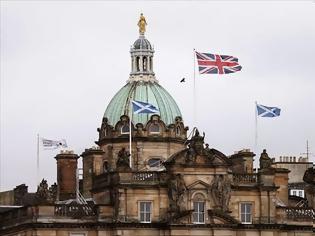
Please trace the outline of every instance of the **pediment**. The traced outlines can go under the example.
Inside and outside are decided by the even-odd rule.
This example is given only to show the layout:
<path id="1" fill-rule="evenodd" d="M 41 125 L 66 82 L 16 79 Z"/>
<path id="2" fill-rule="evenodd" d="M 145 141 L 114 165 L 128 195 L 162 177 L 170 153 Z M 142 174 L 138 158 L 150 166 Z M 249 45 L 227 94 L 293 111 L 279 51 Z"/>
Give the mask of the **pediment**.
<path id="1" fill-rule="evenodd" d="M 187 189 L 191 190 L 194 189 L 209 189 L 210 187 L 210 185 L 200 180 L 197 181 L 193 183 L 188 186 L 187 185 Z"/>

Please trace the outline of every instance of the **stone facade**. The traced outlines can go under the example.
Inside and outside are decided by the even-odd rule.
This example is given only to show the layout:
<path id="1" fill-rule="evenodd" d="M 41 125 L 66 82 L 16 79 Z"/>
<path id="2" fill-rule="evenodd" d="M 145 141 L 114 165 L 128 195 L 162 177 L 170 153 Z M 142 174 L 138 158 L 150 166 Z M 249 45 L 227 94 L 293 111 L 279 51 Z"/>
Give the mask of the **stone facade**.
<path id="1" fill-rule="evenodd" d="M 170 95 L 156 85 L 157 81 L 153 72 L 153 50 L 142 29 L 140 37 L 135 43 L 131 51 L 132 67 L 127 94 L 117 96 L 118 101 L 113 102 L 106 111 L 116 123 L 110 123 L 108 117 L 104 117 L 98 132 L 97 147 L 86 149 L 80 156 L 70 151 L 63 151 L 55 157 L 57 161 L 57 183 L 49 187 L 47 181 L 43 179 L 36 193 L 28 193 L 25 185 L 18 186 L 15 190 L 0 193 L 0 201 L 4 206 L 0 206 L 0 235 L 17 236 L 146 236 L 212 235 L 225 236 L 313 236 L 315 192 L 314 169 L 308 169 L 304 177 L 307 187 L 307 200 L 304 205 L 291 204 L 288 194 L 289 170 L 273 163 L 265 149 L 259 157 L 260 168 L 256 173 L 253 168 L 254 153 L 246 148 L 228 157 L 205 142 L 205 133 L 201 134 L 197 128 L 193 128 L 189 136 L 176 104 Z M 139 92 L 145 101 L 156 101 L 165 114 L 147 115 L 138 120 L 146 120 L 142 123 L 130 122 L 129 117 L 130 102 Z M 78 160 L 83 162 L 83 179 L 78 179 Z M 118 111 L 114 104 L 120 104 L 124 107 Z M 136 86 L 143 86 L 142 90 L 135 90 Z M 141 15 L 142 27 L 145 19 Z M 119 118 L 120 111 L 125 112 Z M 146 94 L 149 87 L 151 92 Z M 124 97 L 126 101 L 121 102 Z"/>

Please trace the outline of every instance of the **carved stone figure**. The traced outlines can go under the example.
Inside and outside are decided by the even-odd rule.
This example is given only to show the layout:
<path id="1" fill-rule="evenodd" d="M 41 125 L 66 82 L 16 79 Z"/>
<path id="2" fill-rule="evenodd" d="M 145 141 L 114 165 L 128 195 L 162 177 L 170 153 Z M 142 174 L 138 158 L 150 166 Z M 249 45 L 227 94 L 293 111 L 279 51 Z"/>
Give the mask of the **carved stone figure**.
<path id="1" fill-rule="evenodd" d="M 186 155 L 186 162 L 190 163 L 194 163 L 196 158 L 196 153 L 194 148 L 193 148 L 191 144 L 190 145 L 189 143 L 188 148 Z"/>
<path id="2" fill-rule="evenodd" d="M 263 153 L 261 153 L 260 160 L 260 169 L 267 169 L 271 168 L 272 161 L 271 158 L 270 159 L 267 153 L 265 148 L 263 151 Z"/>
<path id="3" fill-rule="evenodd" d="M 308 203 L 309 206 L 313 208 L 315 207 L 315 169 L 312 168 L 314 167 L 311 167 L 306 170 L 303 177 L 303 181 L 307 183 L 306 187 L 305 188 L 305 193 Z"/>
<path id="4" fill-rule="evenodd" d="M 212 181 L 211 186 L 211 192 L 212 198 L 215 204 L 215 208 L 222 207 L 223 191 L 223 175 L 215 175 Z"/>
<path id="5" fill-rule="evenodd" d="M 170 207 L 172 211 L 180 212 L 186 209 L 185 203 L 185 195 L 187 188 L 184 181 L 183 176 L 180 174 L 175 175 L 177 176 L 172 175 L 168 183 L 168 194 L 170 202 Z"/>
<path id="6" fill-rule="evenodd" d="M 55 182 L 54 184 L 50 186 L 49 191 L 49 201 L 53 203 L 54 202 L 56 201 L 57 195 L 57 185 Z"/>
<path id="7" fill-rule="evenodd" d="M 225 212 L 229 211 L 229 208 L 228 208 L 231 195 L 231 181 L 227 178 L 229 177 L 224 177 L 224 175 L 215 175 L 213 180 L 211 184 L 211 192 L 212 198 L 215 204 L 215 208 L 219 208 L 223 210 Z"/>
<path id="8" fill-rule="evenodd" d="M 224 178 L 223 187 L 223 200 L 222 198 L 223 210 L 224 212 L 228 212 L 229 210 L 229 204 L 231 196 L 231 183 L 230 179 L 226 176 L 226 178 Z"/>
<path id="9" fill-rule="evenodd" d="M 215 158 L 215 157 L 211 151 L 209 147 L 209 144 L 208 143 L 204 144 L 206 145 L 206 148 L 204 150 L 206 157 L 207 155 L 208 162 L 212 162 Z"/>
<path id="10" fill-rule="evenodd" d="M 146 30 L 146 25 L 147 25 L 145 17 L 144 18 L 143 13 L 141 13 L 140 18 L 138 22 L 139 29 L 139 33 L 144 34 Z"/>
<path id="11" fill-rule="evenodd" d="M 48 187 L 47 180 L 43 179 L 42 180 L 38 186 L 36 194 L 36 198 L 39 203 L 44 202 L 48 202 L 49 196 L 49 192 Z"/>
<path id="12" fill-rule="evenodd" d="M 129 167 L 129 162 L 130 154 L 126 151 L 124 147 L 118 152 L 118 157 L 116 165 L 118 169 L 118 167 Z"/>

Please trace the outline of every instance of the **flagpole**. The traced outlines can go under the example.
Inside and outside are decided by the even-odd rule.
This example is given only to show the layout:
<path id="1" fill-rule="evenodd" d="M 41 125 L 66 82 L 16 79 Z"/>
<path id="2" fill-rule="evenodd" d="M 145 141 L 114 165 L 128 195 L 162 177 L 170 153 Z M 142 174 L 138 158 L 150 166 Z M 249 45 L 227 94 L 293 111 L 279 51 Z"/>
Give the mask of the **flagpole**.
<path id="1" fill-rule="evenodd" d="M 130 168 L 132 168 L 132 160 L 131 162 L 132 156 L 132 136 L 131 132 L 132 130 L 131 126 L 132 112 L 132 104 L 130 100 L 129 116 L 129 150 L 130 154 L 129 159 Z"/>
<path id="2" fill-rule="evenodd" d="M 39 134 L 37 134 L 37 172 L 36 181 L 36 185 L 38 185 L 39 181 Z"/>
<path id="3" fill-rule="evenodd" d="M 255 151 L 257 154 L 258 155 L 257 151 L 258 153 L 258 121 L 257 116 L 258 118 L 257 107 L 257 101 L 255 101 Z M 256 160 L 257 166 L 258 164 Z M 258 165 L 257 168 L 258 170 Z"/>
<path id="4" fill-rule="evenodd" d="M 193 123 L 194 125 L 192 126 L 196 127 L 196 89 L 195 74 L 196 61 L 195 58 L 195 49 L 193 49 L 193 63 L 194 67 L 193 76 L 193 103 Z"/>

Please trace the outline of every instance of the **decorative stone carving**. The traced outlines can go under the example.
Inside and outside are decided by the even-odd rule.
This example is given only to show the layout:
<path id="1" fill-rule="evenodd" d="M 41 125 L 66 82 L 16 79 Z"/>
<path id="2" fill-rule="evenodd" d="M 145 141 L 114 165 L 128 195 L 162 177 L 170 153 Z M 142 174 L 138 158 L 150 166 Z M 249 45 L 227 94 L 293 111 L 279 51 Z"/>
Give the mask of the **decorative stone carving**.
<path id="1" fill-rule="evenodd" d="M 204 132 L 202 137 L 197 129 L 195 129 L 195 133 L 193 137 L 189 140 L 188 141 L 188 149 L 186 153 L 185 159 L 187 164 L 194 164 L 196 161 L 196 156 L 199 155 L 206 157 L 206 162 L 211 163 L 214 159 L 215 157 L 211 151 L 209 147 L 209 144 L 206 144 L 206 149 L 204 146 L 204 139 L 205 135 Z"/>
<path id="2" fill-rule="evenodd" d="M 305 190 L 305 194 L 308 202 L 308 205 L 313 208 L 315 207 L 315 169 L 314 169 L 311 167 L 306 170 L 303 177 L 303 181 L 307 183 Z"/>
<path id="3" fill-rule="evenodd" d="M 260 159 L 260 168 L 261 170 L 266 169 L 270 169 L 271 167 L 272 162 L 271 157 L 270 159 L 267 153 L 265 148 L 261 154 Z"/>
<path id="4" fill-rule="evenodd" d="M 55 202 L 57 198 L 57 185 L 55 182 L 54 184 L 50 186 L 49 191 L 49 198 L 51 202 Z"/>
<path id="5" fill-rule="evenodd" d="M 43 179 L 42 180 L 38 186 L 36 194 L 36 198 L 40 201 L 44 201 L 48 199 L 49 195 L 48 184 L 47 185 L 47 180 Z"/>
<path id="6" fill-rule="evenodd" d="M 207 157 L 208 162 L 212 162 L 215 158 L 215 157 L 211 151 L 209 147 L 209 144 L 208 143 L 204 144 L 206 145 L 206 149 L 205 147 L 204 152 Z"/>
<path id="7" fill-rule="evenodd" d="M 188 149 L 186 155 L 186 162 L 189 163 L 194 163 L 196 159 L 196 152 L 194 148 L 193 149 L 192 144 L 188 144 Z"/>
<path id="8" fill-rule="evenodd" d="M 117 158 L 116 166 L 118 169 L 122 169 L 126 168 L 130 169 L 130 162 L 129 164 L 130 153 L 127 152 L 124 147 L 118 152 L 118 160 Z"/>
<path id="9" fill-rule="evenodd" d="M 186 210 L 186 205 L 185 207 L 186 202 L 185 195 L 187 188 L 182 175 L 180 174 L 175 175 L 177 176 L 172 175 L 169 180 L 168 185 L 168 194 L 170 202 L 170 205 L 171 211 L 180 212 Z"/>
<path id="10" fill-rule="evenodd" d="M 229 177 L 224 177 L 224 175 L 215 175 L 212 181 L 210 190 L 212 198 L 215 204 L 215 208 L 219 208 L 223 210 L 224 212 L 228 212 L 229 210 L 228 208 L 231 195 L 231 181 L 227 178 Z"/>

